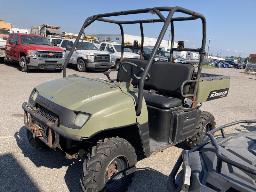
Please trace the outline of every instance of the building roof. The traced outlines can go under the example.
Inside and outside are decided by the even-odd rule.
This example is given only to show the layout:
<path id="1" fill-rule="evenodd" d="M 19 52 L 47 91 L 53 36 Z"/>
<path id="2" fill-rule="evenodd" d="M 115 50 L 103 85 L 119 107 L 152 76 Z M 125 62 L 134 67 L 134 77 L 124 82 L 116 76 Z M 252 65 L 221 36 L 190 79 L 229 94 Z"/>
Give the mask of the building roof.
<path id="1" fill-rule="evenodd" d="M 5 22 L 5 21 L 0 19 L 0 29 L 5 29 L 10 30 L 12 27 L 13 26 L 9 23 Z"/>

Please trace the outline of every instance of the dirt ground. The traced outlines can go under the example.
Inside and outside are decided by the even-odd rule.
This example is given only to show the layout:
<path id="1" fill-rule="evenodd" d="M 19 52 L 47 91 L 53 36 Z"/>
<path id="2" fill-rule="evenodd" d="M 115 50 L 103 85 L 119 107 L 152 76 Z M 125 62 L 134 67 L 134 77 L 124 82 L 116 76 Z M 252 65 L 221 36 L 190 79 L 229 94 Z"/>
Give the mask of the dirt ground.
<path id="1" fill-rule="evenodd" d="M 81 170 L 81 162 L 74 162 L 65 159 L 61 153 L 57 152 L 48 152 L 42 153 L 31 148 L 26 139 L 25 130 L 23 126 L 23 112 L 21 106 L 23 102 L 27 100 L 33 87 L 43 82 L 62 77 L 62 73 L 35 71 L 37 72 L 25 73 L 20 72 L 15 65 L 10 65 L 0 64 L 0 171 L 0 191 L 80 191 L 79 182 L 79 178 Z M 231 77 L 231 87 L 228 97 L 203 104 L 202 109 L 213 113 L 216 119 L 217 125 L 240 119 L 251 119 L 256 118 L 256 76 L 244 74 L 243 70 L 231 69 L 207 69 L 206 71 L 211 73 L 227 75 Z M 158 191 L 166 191 L 166 185 L 167 177 L 181 151 L 181 150 L 175 147 L 171 147 L 163 151 L 154 154 L 149 158 L 138 162 L 137 167 L 139 168 L 134 177 L 132 185 L 129 187 L 129 191 Z M 68 69 L 68 74 L 78 74 L 84 76 L 96 78 L 105 78 L 103 74 L 99 73 L 80 73 L 72 69 Z"/>

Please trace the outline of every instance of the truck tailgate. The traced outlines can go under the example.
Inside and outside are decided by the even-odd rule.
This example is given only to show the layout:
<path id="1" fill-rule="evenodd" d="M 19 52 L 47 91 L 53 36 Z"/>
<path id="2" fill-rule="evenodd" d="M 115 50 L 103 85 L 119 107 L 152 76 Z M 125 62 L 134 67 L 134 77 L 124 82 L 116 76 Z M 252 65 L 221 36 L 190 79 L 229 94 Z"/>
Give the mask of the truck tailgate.
<path id="1" fill-rule="evenodd" d="M 226 76 L 211 74 L 202 73 L 199 82 L 197 94 L 197 102 L 200 103 L 207 101 L 218 99 L 224 97 L 226 97 L 228 94 L 230 86 L 230 77 Z"/>

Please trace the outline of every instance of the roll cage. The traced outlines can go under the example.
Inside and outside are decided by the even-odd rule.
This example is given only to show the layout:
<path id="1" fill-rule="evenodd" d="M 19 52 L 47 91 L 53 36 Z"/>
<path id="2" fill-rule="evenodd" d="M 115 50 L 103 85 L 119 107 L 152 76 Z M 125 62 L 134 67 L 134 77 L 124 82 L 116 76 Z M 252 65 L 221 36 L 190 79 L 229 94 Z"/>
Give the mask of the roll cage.
<path id="1" fill-rule="evenodd" d="M 84 33 L 85 28 L 86 28 L 94 22 L 99 21 L 112 24 L 115 24 L 119 26 L 122 38 L 121 49 L 121 62 L 123 58 L 124 48 L 124 32 L 123 25 L 138 24 L 140 25 L 141 40 L 141 44 L 140 48 L 142 54 L 143 50 L 144 40 L 144 35 L 143 24 L 148 23 L 164 23 L 152 52 L 152 54 L 139 82 L 138 90 L 138 96 L 136 108 L 136 114 L 140 116 L 141 108 L 142 108 L 143 92 L 144 83 L 150 68 L 154 60 L 153 60 L 156 54 L 170 24 L 171 26 L 171 43 L 170 56 L 172 61 L 174 51 L 185 51 L 198 52 L 200 55 L 199 63 L 196 77 L 195 81 L 195 85 L 194 98 L 195 98 L 197 90 L 199 80 L 202 68 L 202 62 L 204 58 L 205 53 L 206 37 L 206 20 L 204 16 L 199 13 L 180 7 L 154 7 L 156 8 L 151 8 L 132 10 L 116 12 L 95 15 L 87 18 L 84 23 L 77 37 L 75 42 L 66 59 L 64 63 L 63 73 L 63 77 L 66 77 L 66 68 L 73 53 L 78 44 L 79 41 Z M 174 22 L 181 21 L 187 21 L 196 20 L 199 19 L 202 21 L 202 40 L 201 47 L 197 49 L 187 48 L 174 48 Z M 153 19 L 129 20 L 125 21 L 121 21 L 110 19 L 110 17 L 123 16 L 141 14 L 145 13 L 150 13 L 155 14 L 159 18 Z M 173 17 L 175 13 L 182 13 L 188 15 L 183 17 Z M 168 12 L 167 17 L 163 15 L 163 12 Z"/>

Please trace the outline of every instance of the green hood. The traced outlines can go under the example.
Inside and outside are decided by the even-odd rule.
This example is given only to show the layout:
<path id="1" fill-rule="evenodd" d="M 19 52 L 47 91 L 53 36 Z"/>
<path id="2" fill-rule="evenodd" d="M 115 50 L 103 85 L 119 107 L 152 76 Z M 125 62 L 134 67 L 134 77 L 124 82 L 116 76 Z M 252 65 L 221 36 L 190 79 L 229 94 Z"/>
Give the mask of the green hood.
<path id="1" fill-rule="evenodd" d="M 89 137 L 106 129 L 122 127 L 135 124 L 138 122 L 143 124 L 147 122 L 147 111 L 146 104 L 143 102 L 142 114 L 137 119 L 135 108 L 135 102 L 132 93 L 127 90 L 125 82 L 116 84 L 97 79 L 92 79 L 80 77 L 75 77 L 73 76 L 47 82 L 36 87 L 40 95 L 55 103 L 71 110 L 89 113 L 91 115 L 90 118 L 81 129 L 72 129 L 60 125 L 61 128 L 65 133 L 81 137 Z"/>
<path id="2" fill-rule="evenodd" d="M 64 78 L 56 80 L 51 81 L 40 85 L 36 88 L 39 92 L 39 94 L 55 103 L 72 110 L 80 111 L 82 107 L 87 105 L 91 103 L 96 103 L 106 99 L 110 97 L 116 97 L 121 94 L 123 94 L 120 88 L 115 85 L 102 80 L 96 79 L 92 79 L 81 77 L 67 77 L 69 78 Z M 86 111 L 90 110 L 89 107 Z"/>

